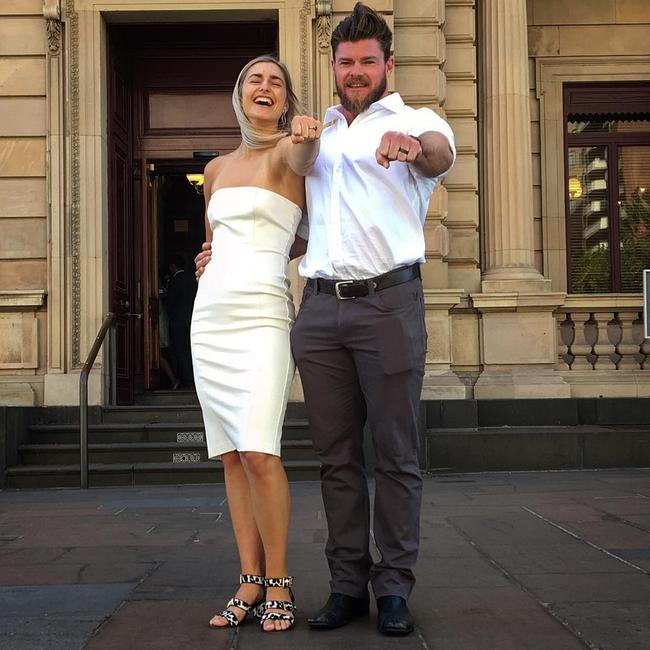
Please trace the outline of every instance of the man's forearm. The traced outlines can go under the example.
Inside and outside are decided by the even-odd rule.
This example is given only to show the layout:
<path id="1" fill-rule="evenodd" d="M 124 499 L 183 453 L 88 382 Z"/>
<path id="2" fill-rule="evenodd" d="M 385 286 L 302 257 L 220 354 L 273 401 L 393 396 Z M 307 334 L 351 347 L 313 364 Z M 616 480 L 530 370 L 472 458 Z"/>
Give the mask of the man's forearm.
<path id="1" fill-rule="evenodd" d="M 296 235 L 294 242 L 290 250 L 289 256 L 290 260 L 294 259 L 303 255 L 306 253 L 307 245 L 307 241 L 300 236 Z"/>
<path id="2" fill-rule="evenodd" d="M 453 153 L 446 137 L 440 133 L 434 132 L 426 132 L 417 137 L 423 150 L 414 162 L 410 164 L 415 166 L 418 171 L 425 176 L 432 178 L 436 177 L 447 171 L 451 166 L 453 162 Z"/>

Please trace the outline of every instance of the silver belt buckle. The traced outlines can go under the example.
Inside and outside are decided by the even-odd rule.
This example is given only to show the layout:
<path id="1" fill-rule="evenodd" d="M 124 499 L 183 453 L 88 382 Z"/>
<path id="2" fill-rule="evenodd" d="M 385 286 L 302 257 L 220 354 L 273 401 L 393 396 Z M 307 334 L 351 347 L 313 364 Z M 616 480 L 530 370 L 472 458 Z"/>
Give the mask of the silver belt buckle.
<path id="1" fill-rule="evenodd" d="M 340 292 L 340 287 L 342 286 L 354 284 L 355 281 L 349 280 L 347 281 L 339 281 L 335 283 L 335 293 L 336 297 L 340 300 L 344 300 L 353 299 L 355 296 L 342 296 Z"/>

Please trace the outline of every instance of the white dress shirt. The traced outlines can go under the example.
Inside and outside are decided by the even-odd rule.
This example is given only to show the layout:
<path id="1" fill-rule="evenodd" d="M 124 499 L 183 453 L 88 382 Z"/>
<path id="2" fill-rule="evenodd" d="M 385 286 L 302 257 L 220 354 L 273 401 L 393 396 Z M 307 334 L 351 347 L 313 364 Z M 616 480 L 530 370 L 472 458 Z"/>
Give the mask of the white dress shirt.
<path id="1" fill-rule="evenodd" d="M 425 178 L 410 164 L 392 161 L 388 170 L 377 163 L 375 153 L 383 134 L 388 131 L 397 131 L 415 136 L 431 131 L 441 132 L 448 139 L 455 158 L 454 136 L 447 122 L 428 108 L 414 109 L 404 104 L 398 93 L 392 93 L 374 103 L 348 125 L 339 105 L 328 109 L 323 121 L 336 120 L 335 124 L 324 130 L 321 137 L 320 152 L 312 171 L 306 178 L 306 194 L 309 225 L 308 248 L 298 270 L 303 277 L 338 279 L 363 279 L 376 276 L 398 267 L 424 261 L 424 244 L 423 226 L 431 194 L 440 178 Z"/>

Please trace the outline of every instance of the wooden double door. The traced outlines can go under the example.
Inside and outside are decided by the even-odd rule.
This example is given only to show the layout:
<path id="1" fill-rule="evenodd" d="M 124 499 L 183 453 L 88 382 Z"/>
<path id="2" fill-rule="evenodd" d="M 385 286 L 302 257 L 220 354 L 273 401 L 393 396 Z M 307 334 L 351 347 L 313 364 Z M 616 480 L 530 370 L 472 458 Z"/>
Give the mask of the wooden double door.
<path id="1" fill-rule="evenodd" d="M 187 179 L 187 174 L 200 173 L 209 158 L 232 151 L 240 142 L 239 131 L 231 104 L 231 92 L 242 65 L 259 54 L 277 51 L 277 22 L 256 23 L 218 23 L 197 25 L 117 26 L 108 31 L 108 168 L 109 308 L 116 314 L 116 393 L 118 403 L 131 404 L 138 393 L 168 386 L 169 380 L 161 370 L 161 352 L 165 347 L 164 326 L 161 333 L 161 294 L 172 257 L 183 258 L 188 273 L 194 273 L 193 259 L 205 237 L 203 188 Z"/>

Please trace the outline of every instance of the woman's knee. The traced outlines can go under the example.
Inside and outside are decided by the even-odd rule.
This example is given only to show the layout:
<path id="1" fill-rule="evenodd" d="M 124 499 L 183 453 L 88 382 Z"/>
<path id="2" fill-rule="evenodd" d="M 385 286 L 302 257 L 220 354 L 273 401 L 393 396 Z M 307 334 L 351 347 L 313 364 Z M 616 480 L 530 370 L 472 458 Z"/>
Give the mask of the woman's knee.
<path id="1" fill-rule="evenodd" d="M 241 462 L 248 476 L 255 479 L 262 479 L 271 477 L 275 471 L 281 470 L 282 466 L 280 458 L 272 455 L 258 452 L 241 452 L 240 455 Z"/>
<path id="2" fill-rule="evenodd" d="M 225 471 L 234 470 L 241 468 L 242 464 L 240 455 L 238 451 L 233 451 L 221 455 L 220 459 L 223 464 Z"/>

